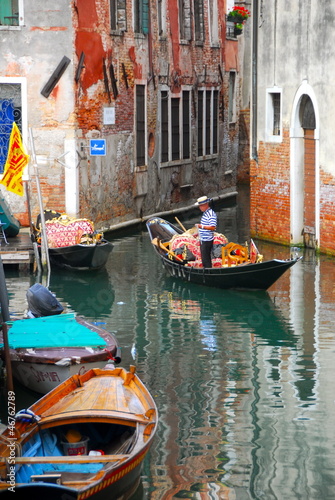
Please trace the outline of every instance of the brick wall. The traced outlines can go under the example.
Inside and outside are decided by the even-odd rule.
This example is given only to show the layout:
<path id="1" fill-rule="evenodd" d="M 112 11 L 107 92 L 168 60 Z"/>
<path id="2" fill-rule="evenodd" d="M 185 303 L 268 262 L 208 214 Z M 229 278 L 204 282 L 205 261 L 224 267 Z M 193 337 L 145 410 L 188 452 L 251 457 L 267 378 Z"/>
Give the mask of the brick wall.
<path id="1" fill-rule="evenodd" d="M 260 141 L 258 152 L 258 164 L 252 159 L 250 166 L 250 228 L 252 236 L 284 244 L 290 244 L 290 174 L 289 151 L 289 132 L 287 130 L 283 132 L 283 141 L 279 144 L 264 143 Z"/>
<path id="2" fill-rule="evenodd" d="M 320 251 L 329 254 L 335 255 L 335 180 L 333 176 L 325 172 L 321 168 L 320 175 L 320 246 Z"/>

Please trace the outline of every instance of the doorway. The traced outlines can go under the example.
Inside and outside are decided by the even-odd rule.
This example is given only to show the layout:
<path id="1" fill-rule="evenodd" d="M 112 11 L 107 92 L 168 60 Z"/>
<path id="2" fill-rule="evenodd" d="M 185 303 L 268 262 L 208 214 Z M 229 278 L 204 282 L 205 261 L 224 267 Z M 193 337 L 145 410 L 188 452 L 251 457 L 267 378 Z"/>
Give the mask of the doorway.
<path id="1" fill-rule="evenodd" d="M 301 244 L 308 248 L 317 249 L 319 242 L 320 220 L 319 193 L 319 171 L 318 167 L 319 147 L 318 109 L 314 93 L 310 86 L 305 81 L 294 99 L 290 144 L 291 148 L 290 167 L 290 210 L 291 244 Z"/>

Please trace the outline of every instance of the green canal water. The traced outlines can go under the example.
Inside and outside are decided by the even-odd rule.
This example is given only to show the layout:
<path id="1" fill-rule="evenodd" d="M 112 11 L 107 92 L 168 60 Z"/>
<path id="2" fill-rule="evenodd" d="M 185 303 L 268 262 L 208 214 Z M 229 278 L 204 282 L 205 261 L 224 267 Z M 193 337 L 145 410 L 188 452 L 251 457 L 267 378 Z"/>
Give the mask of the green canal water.
<path id="1" fill-rule="evenodd" d="M 141 488 L 135 498 L 156 500 L 181 498 L 198 499 L 330 500 L 335 498 L 334 409 L 335 349 L 335 259 L 315 256 L 314 252 L 300 251 L 303 258 L 267 292 L 223 291 L 179 282 L 167 276 L 152 248 L 145 227 L 135 232 L 108 236 L 115 244 L 106 269 L 93 274 L 56 271 L 51 274 L 50 287 L 67 311 L 74 311 L 102 324 L 107 329 L 115 333 L 122 348 L 122 366 L 136 365 L 138 374 L 154 396 L 160 415 L 158 432 L 151 450 L 144 463 Z M 233 240 L 243 243 L 248 237 L 248 215 L 244 199 L 240 199 L 237 206 L 221 208 L 219 212 L 219 230 Z M 6 272 L 11 314 L 21 318 L 26 306 L 25 292 L 36 280 L 36 276 Z M 260 252 L 267 258 L 289 258 L 292 249 L 257 241 Z M 16 385 L 17 410 L 33 402 L 37 396 Z M 197 221 L 201 212 L 178 217 L 187 228 Z"/>

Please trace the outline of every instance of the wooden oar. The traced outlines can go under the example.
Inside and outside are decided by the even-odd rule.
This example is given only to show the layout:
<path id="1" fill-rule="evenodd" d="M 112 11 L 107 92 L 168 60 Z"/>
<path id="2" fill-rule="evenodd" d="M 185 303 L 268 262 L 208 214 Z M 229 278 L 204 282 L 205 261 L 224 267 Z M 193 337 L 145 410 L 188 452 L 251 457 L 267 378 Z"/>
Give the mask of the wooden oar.
<path id="1" fill-rule="evenodd" d="M 184 231 L 184 232 L 188 231 L 186 229 L 182 224 L 176 216 L 175 219 Z"/>
<path id="2" fill-rule="evenodd" d="M 158 238 L 155 238 L 151 240 L 152 244 L 158 247 L 166 252 L 178 261 L 183 262 L 183 259 L 178 255 L 177 255 L 172 251 L 167 248 L 162 244 Z"/>

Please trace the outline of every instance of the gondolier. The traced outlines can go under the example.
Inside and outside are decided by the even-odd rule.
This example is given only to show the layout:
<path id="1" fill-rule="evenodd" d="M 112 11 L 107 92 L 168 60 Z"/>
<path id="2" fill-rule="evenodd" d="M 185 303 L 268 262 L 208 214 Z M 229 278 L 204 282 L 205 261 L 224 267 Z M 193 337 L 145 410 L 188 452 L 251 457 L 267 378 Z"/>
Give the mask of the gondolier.
<path id="1" fill-rule="evenodd" d="M 215 230 L 216 232 L 217 220 L 217 216 L 213 209 L 209 206 L 211 201 L 207 196 L 203 196 L 197 199 L 196 206 L 198 206 L 202 212 L 202 216 L 200 222 L 200 224 L 196 224 L 199 234 L 200 246 L 202 263 L 204 268 L 211 268 L 212 266 L 211 253 L 213 245 L 214 235 Z"/>

